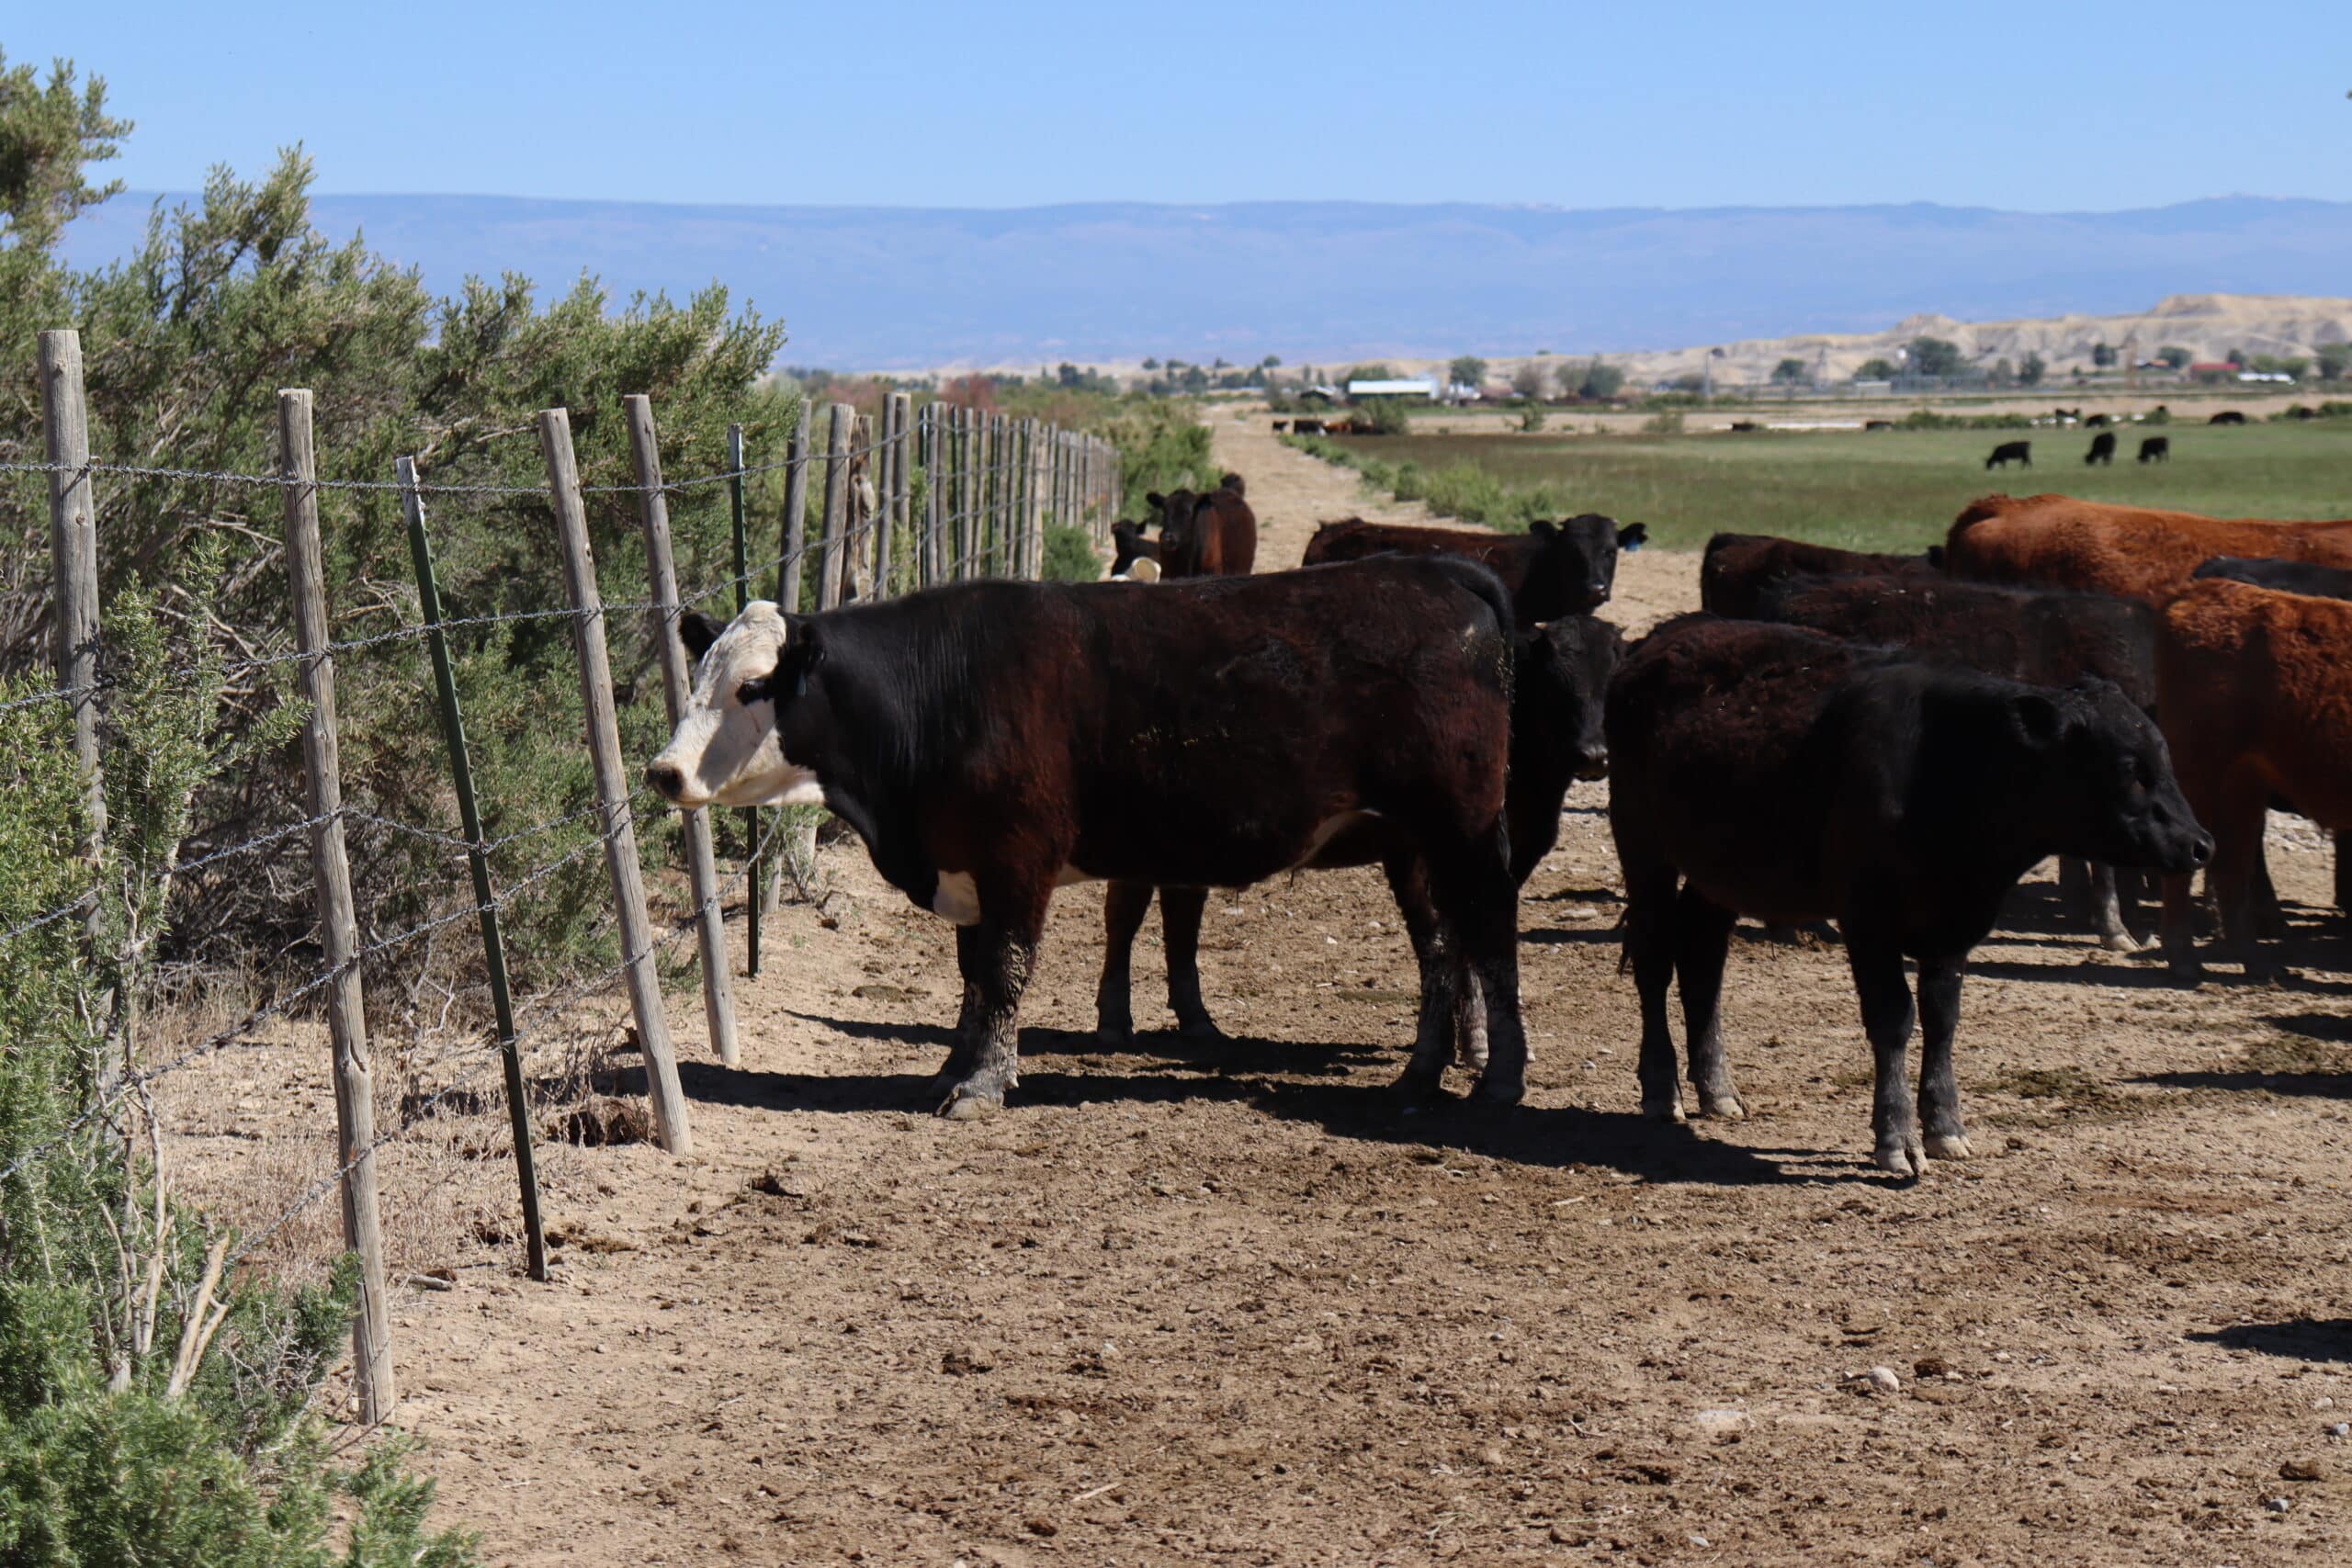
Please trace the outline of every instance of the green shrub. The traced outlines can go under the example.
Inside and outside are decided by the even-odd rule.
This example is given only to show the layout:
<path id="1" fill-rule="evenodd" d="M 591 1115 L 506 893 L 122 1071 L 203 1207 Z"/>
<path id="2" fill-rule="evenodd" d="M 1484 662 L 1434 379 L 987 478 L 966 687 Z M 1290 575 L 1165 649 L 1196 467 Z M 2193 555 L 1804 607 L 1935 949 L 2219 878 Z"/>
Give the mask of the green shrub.
<path id="1" fill-rule="evenodd" d="M 1518 422 L 1518 428 L 1521 432 L 1532 434 L 1543 430 L 1545 423 L 1545 412 L 1540 404 L 1530 402 L 1521 410 Z"/>
<path id="2" fill-rule="evenodd" d="M 1654 414 L 1645 420 L 1641 428 L 1644 434 L 1656 435 L 1679 434 L 1685 433 L 1685 416 L 1680 410 L 1668 410 Z"/>
<path id="3" fill-rule="evenodd" d="M 1092 581 L 1102 576 L 1102 564 L 1086 529 L 1049 525 L 1045 530 L 1041 576 L 1046 581 Z"/>

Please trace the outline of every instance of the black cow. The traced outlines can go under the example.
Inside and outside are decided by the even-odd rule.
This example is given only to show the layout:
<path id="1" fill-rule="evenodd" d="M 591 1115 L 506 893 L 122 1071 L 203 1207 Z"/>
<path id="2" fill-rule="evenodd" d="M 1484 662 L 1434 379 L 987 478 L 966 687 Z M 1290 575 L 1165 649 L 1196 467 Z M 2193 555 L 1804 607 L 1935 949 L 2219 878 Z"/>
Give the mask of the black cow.
<path id="1" fill-rule="evenodd" d="M 1882 419 L 1865 420 L 1863 427 L 1866 432 L 1891 430 L 1896 428 L 1896 422 Z"/>
<path id="2" fill-rule="evenodd" d="M 2032 684 L 2063 687 L 2088 678 L 2108 681 L 2151 717 L 2154 707 L 2156 614 L 2146 604 L 2103 594 L 2014 588 L 1952 578 L 1889 577 L 1788 578 L 1765 589 L 1753 609 L 1752 619 L 1804 626 L 1849 640 L 1895 645 Z M 2061 866 L 2061 881 L 2106 948 L 2137 953 L 2142 945 L 2126 925 L 2112 866 L 2067 861 Z"/>
<path id="3" fill-rule="evenodd" d="M 2245 414 L 2237 411 L 2222 411 L 2211 415 L 2208 422 L 2209 425 L 2224 426 L 2233 426 L 2246 424 Z"/>
<path id="4" fill-rule="evenodd" d="M 1572 615 L 1517 636 L 1515 648 L 1507 811 L 1512 881 L 1521 887 L 1556 842 L 1563 802 L 1572 779 L 1596 779 L 1605 774 L 1607 754 L 1601 722 L 1604 694 L 1624 649 L 1617 627 L 1589 616 Z M 1111 1044 L 1132 1041 L 1131 965 L 1133 943 L 1149 905 L 1150 887 L 1114 882 L 1105 896 L 1105 959 L 1098 988 L 1098 1037 Z M 1197 954 L 1205 889 L 1160 887 L 1169 1005 L 1183 1034 L 1210 1038 L 1219 1033 L 1202 999 Z M 1326 843 L 1308 863 L 1309 870 L 1389 863 L 1396 853 L 1393 837 L 1374 820 Z M 1411 879 L 1391 879 L 1416 955 L 1426 956 L 1436 930 L 1425 890 Z M 1487 1042 L 1482 1012 L 1467 987 L 1461 995 L 1457 1038 L 1465 1065 L 1483 1066 Z"/>
<path id="5" fill-rule="evenodd" d="M 1442 1076 L 1464 972 L 1481 986 L 1492 1053 L 1476 1095 L 1500 1104 L 1521 1097 L 1527 1055 L 1518 1003 L 1516 908 L 1506 829 L 1511 621 L 1508 598 L 1490 572 L 1463 560 L 1391 559 L 1268 576 L 1170 584 L 968 582 L 808 617 L 755 603 L 725 629 L 688 615 L 680 635 L 699 660 L 691 702 L 648 781 L 684 808 L 820 800 L 863 838 L 878 871 L 918 905 L 955 921 L 965 995 L 941 1112 L 967 1118 L 999 1106 L 1018 1079 L 1015 1022 L 1055 886 L 1081 879 L 1242 887 L 1307 863 L 1334 837 L 1375 816 L 1396 847 L 1391 879 L 1424 876 L 1437 931 L 1421 973 L 1421 1026 L 1400 1089 L 1426 1094 Z"/>
<path id="6" fill-rule="evenodd" d="M 2153 462 L 2168 462 L 2170 452 L 2169 436 L 2152 436 L 2142 438 L 2136 461 L 2143 464 Z"/>
<path id="7" fill-rule="evenodd" d="M 1774 536 L 1718 533 L 1709 539 L 1702 558 L 1700 587 L 1702 608 L 1720 616 L 1755 619 L 1760 594 L 1771 585 L 1790 577 L 1830 577 L 1897 575 L 1941 581 L 1940 571 L 1928 557 L 1858 552 Z"/>
<path id="8" fill-rule="evenodd" d="M 2111 466 L 2117 447 L 2118 436 L 2111 431 L 2101 431 L 2093 440 L 2084 460 L 2086 465 L 2101 465 Z"/>
<path id="9" fill-rule="evenodd" d="M 2109 414 L 2102 412 L 2090 415 L 2082 422 L 2085 428 L 2103 428 L 2110 425 L 2111 420 Z"/>
<path id="10" fill-rule="evenodd" d="M 2352 570 L 2288 559 L 2226 557 L 2214 557 L 2197 567 L 2191 576 L 2196 579 L 2224 578 L 2276 591 L 2314 597 L 2352 600 Z"/>
<path id="11" fill-rule="evenodd" d="M 1279 434 L 1286 432 L 1290 429 L 1290 421 L 1278 419 L 1272 422 L 1272 432 Z"/>
<path id="12" fill-rule="evenodd" d="M 1523 536 L 1480 530 L 1375 524 L 1354 518 L 1321 524 L 1305 548 L 1306 564 L 1364 558 L 1386 553 L 1459 556 L 1478 560 L 1496 571 L 1511 595 L 1517 617 L 1522 625 L 1547 621 L 1567 615 L 1590 614 L 1611 597 L 1620 552 L 1635 549 L 1647 538 L 1645 523 L 1620 525 L 1612 518 L 1589 513 L 1558 522 L 1536 521 Z"/>
<path id="13" fill-rule="evenodd" d="M 2006 468 L 2009 462 L 2015 461 L 2025 467 L 2031 468 L 2030 441 L 2013 441 L 1997 445 L 1985 460 L 1984 468 L 1989 469 L 1998 467 Z"/>
<path id="14" fill-rule="evenodd" d="M 1122 520 L 1113 524 L 1110 531 L 1115 554 L 1110 573 L 1114 577 L 1125 576 L 1136 559 L 1144 558 L 1159 561 L 1161 546 L 1145 536 L 1151 524 Z"/>
<path id="15" fill-rule="evenodd" d="M 1324 420 L 1313 418 L 1299 418 L 1292 422 L 1292 433 L 1297 434 L 1322 434 L 1327 433 L 1327 425 Z"/>
<path id="16" fill-rule="evenodd" d="M 1642 1002 L 1639 1075 L 1645 1113 L 1682 1118 L 1666 998 L 1679 976 L 1692 1079 L 1702 1114 L 1744 1114 L 1724 1058 L 1718 1007 L 1729 931 L 1741 912 L 1787 923 L 1835 918 L 1843 934 L 1876 1067 L 1873 1122 L 1876 1163 L 1900 1177 L 1921 1174 L 1928 1158 L 1968 1156 L 1951 1056 L 1963 963 L 2020 875 L 2053 852 L 2183 873 L 2212 852 L 2175 783 L 2163 739 L 2143 711 L 2104 682 L 2069 690 L 2034 686 L 1787 627 L 1694 615 L 1667 622 L 1630 651 L 1609 692 L 1606 722 L 1611 773 L 1611 822 L 1627 888 L 1625 950 Z M 1919 961 L 1918 1011 L 1926 1022 L 1917 1115 L 1906 1098 L 1905 1062 L 1915 1015 L 1903 972 L 1906 955 Z"/>

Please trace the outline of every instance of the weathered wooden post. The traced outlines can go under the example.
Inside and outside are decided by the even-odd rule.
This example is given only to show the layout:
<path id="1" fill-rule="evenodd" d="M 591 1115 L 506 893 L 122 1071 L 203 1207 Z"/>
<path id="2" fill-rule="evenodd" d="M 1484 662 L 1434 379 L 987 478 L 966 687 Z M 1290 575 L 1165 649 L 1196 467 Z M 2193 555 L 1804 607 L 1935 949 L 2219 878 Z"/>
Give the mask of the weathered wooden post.
<path id="1" fill-rule="evenodd" d="M 676 626 L 681 615 L 656 429 L 649 396 L 634 393 L 622 399 L 639 489 L 640 521 L 645 536 L 652 608 L 648 620 L 662 671 L 667 713 L 673 730 L 690 700 L 693 673 Z M 700 809 L 683 812 L 707 1028 L 713 1048 L 722 1065 L 735 1066 L 739 1053 L 729 966 L 709 815 Z"/>
<path id="2" fill-rule="evenodd" d="M 848 536 L 849 464 L 855 412 L 850 405 L 836 403 L 830 406 L 821 521 L 818 611 L 834 610 L 842 602 L 847 558 L 853 543 Z"/>
<path id="3" fill-rule="evenodd" d="M 805 547 L 808 476 L 807 439 L 809 423 L 808 403 L 803 400 L 796 412 L 794 426 L 786 441 L 786 495 L 780 543 L 782 558 L 778 567 L 775 601 L 784 612 L 797 613 L 801 607 L 802 570 Z"/>
<path id="4" fill-rule="evenodd" d="M 37 343 L 46 457 L 50 465 L 51 539 L 54 584 L 53 656 L 59 685 L 65 690 L 74 725 L 76 762 L 84 779 L 85 820 L 84 858 L 95 865 L 104 842 L 107 817 L 99 753 L 97 682 L 100 626 L 95 502 L 82 359 L 76 330 L 41 331 Z M 89 927 L 94 933 L 99 911 L 93 908 Z"/>
<path id="5" fill-rule="evenodd" d="M 907 549 L 914 552 L 911 505 L 911 470 L 916 455 L 916 444 L 913 437 L 911 394 L 895 391 L 889 395 L 890 417 L 896 432 L 890 486 L 886 498 L 888 515 L 885 526 L 886 536 L 902 534 Z M 900 575 L 912 586 L 918 583 L 912 562 L 900 569 Z M 885 574 L 877 571 L 877 594 L 888 593 L 887 584 L 881 581 Z"/>
<path id="6" fill-rule="evenodd" d="M 523 1077 L 497 903 L 494 899 L 460 707 L 442 619 L 437 586 L 413 457 L 402 456 L 395 462 L 423 616 L 425 625 L 454 788 L 468 844 L 469 868 L 476 900 L 509 1108 L 512 1145 L 515 1156 L 526 1250 L 526 1272 L 535 1281 L 547 1280 L 547 1258 L 526 1091 Z"/>
<path id="7" fill-rule="evenodd" d="M 956 423 L 957 503 L 956 520 L 956 561 L 954 575 L 960 581 L 978 576 L 978 410 L 961 407 L 954 412 Z"/>
<path id="8" fill-rule="evenodd" d="M 928 588 L 941 581 L 939 570 L 939 530 L 944 512 L 942 504 L 943 479 L 938 413 L 942 405 L 933 401 L 917 412 L 921 458 L 925 478 L 923 515 L 921 525 L 917 561 L 919 587 Z"/>
<path id="9" fill-rule="evenodd" d="M 646 908 L 613 696 L 602 609 L 567 410 L 558 408 L 539 411 L 537 430 L 565 565 L 589 747 L 598 793 L 607 865 L 614 892 L 626 979 L 644 1060 L 658 1137 L 663 1148 L 681 1157 L 693 1152 L 689 1119 L 669 1034 Z"/>
<path id="10" fill-rule="evenodd" d="M 874 467 L 876 502 L 874 525 L 872 597 L 877 600 L 889 597 L 899 470 L 903 459 L 903 429 L 899 423 L 904 408 L 899 394 L 887 394 L 881 416 L 877 462 Z"/>
<path id="11" fill-rule="evenodd" d="M 749 565 L 743 428 L 739 422 L 728 427 L 727 450 L 732 560 L 734 566 L 736 615 L 740 615 L 751 601 L 752 587 Z M 762 861 L 759 807 L 752 807 L 741 811 L 749 860 L 746 874 L 747 919 L 746 931 L 747 974 L 753 978 L 761 973 L 762 931 L 765 889 Z"/>
<path id="12" fill-rule="evenodd" d="M 312 861 L 321 939 L 328 980 L 325 994 L 337 1111 L 337 1149 L 345 1243 L 359 1261 L 358 1303 L 353 1324 L 354 1371 L 363 1421 L 371 1426 L 387 1419 L 396 1402 L 375 1160 L 372 1084 L 355 913 L 342 820 L 335 691 L 316 498 L 311 392 L 281 389 L 277 395 L 284 501 L 286 558 L 306 714 L 302 735 Z"/>

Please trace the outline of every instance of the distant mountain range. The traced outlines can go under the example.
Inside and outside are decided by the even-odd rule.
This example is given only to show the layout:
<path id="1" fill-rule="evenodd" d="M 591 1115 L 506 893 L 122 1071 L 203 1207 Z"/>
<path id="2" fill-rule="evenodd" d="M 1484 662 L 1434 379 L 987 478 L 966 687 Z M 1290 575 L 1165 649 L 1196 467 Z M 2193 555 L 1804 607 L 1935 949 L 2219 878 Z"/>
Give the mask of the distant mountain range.
<path id="1" fill-rule="evenodd" d="M 355 231 L 447 293 L 469 274 L 525 273 L 550 293 L 594 273 L 619 301 L 639 288 L 682 297 L 716 279 L 788 326 L 787 363 L 857 369 L 1131 362 L 1148 355 L 1250 363 L 1269 353 L 1315 364 L 1385 355 L 1619 352 L 1809 333 L 1872 331 L 1916 313 L 1985 321 L 2126 312 L 2170 293 L 2352 294 L 2352 203 L 2233 197 L 2116 213 L 2034 214 L 1920 204 L 1838 208 L 1573 210 L 1542 207 L 1286 202 L 1192 207 L 1106 203 L 999 210 L 817 207 L 721 207 L 452 196 L 318 196 L 314 220 L 337 235 Z M 67 254 L 85 264 L 125 254 L 139 239 L 153 196 L 128 195 L 85 215 L 67 230 Z"/>

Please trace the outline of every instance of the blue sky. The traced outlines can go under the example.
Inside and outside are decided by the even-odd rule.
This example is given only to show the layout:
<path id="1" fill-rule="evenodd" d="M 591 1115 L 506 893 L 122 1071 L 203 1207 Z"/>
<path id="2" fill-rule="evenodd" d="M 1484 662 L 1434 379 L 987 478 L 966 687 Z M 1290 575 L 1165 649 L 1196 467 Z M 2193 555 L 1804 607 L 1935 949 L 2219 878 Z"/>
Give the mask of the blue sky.
<path id="1" fill-rule="evenodd" d="M 303 142 L 328 193 L 451 192 L 648 200 L 1000 207 L 1113 198 L 1181 203 L 1299 198 L 1532 202 L 1573 207 L 1834 204 L 1918 200 L 2041 210 L 2111 209 L 2231 193 L 2352 198 L 2352 3 L 2291 0 L 2239 7 L 2183 0 L 2026 5 L 1802 4 L 1503 5 L 1482 0 L 1280 4 L 713 5 L 244 4 L 228 9 L 153 0 L 99 0 L 84 6 L 12 6 L 0 38 L 12 63 L 64 55 L 108 80 L 112 107 L 140 125 L 115 173 L 136 189 L 192 189 L 214 162 L 258 174 L 282 144 Z"/>

